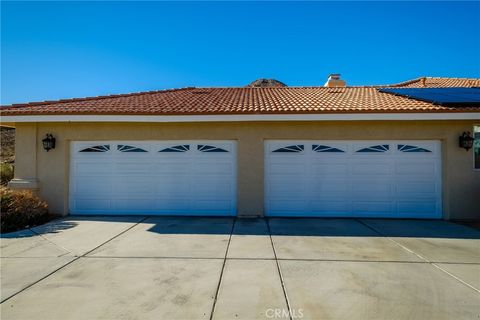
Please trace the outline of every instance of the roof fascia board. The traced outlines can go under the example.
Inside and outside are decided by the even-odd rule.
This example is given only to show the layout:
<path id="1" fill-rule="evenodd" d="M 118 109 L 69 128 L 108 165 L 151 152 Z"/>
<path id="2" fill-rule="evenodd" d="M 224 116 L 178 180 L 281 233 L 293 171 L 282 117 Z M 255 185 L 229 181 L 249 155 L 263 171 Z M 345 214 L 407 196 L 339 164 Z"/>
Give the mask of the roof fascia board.
<path id="1" fill-rule="evenodd" d="M 232 122 L 255 121 L 364 121 L 389 120 L 480 120 L 480 112 L 470 112 L 462 113 L 368 113 L 356 114 L 352 113 L 340 114 L 277 114 L 269 115 L 265 114 L 233 115 L 32 115 L 10 116 L 2 116 L 0 122 L 5 123 L 51 122 Z"/>

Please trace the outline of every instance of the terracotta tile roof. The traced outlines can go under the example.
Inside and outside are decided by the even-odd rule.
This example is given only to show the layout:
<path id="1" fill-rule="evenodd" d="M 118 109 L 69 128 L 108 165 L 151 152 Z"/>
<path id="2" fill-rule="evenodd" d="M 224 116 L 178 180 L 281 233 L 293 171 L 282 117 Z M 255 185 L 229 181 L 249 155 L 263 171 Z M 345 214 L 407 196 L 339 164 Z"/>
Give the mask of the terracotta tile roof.
<path id="1" fill-rule="evenodd" d="M 422 77 L 415 79 L 396 84 L 388 85 L 386 86 L 391 87 L 408 87 L 417 88 L 428 87 L 432 88 L 449 87 L 480 87 L 480 79 L 472 78 L 457 78 L 435 77 Z"/>
<path id="2" fill-rule="evenodd" d="M 333 88 L 321 87 L 231 88 L 189 88 L 144 92 L 118 95 L 40 102 L 1 107 L 0 113 L 2 116 L 13 115 L 58 115 L 81 114 L 110 115 L 161 115 L 260 114 L 319 113 L 329 113 L 426 112 L 479 112 L 478 107 L 447 107 L 379 92 L 378 87 L 405 87 L 416 86 L 422 83 L 421 78 L 399 84 L 387 86 L 353 87 L 337 87 Z M 429 86 L 480 86 L 480 79 L 426 78 L 425 83 Z"/>

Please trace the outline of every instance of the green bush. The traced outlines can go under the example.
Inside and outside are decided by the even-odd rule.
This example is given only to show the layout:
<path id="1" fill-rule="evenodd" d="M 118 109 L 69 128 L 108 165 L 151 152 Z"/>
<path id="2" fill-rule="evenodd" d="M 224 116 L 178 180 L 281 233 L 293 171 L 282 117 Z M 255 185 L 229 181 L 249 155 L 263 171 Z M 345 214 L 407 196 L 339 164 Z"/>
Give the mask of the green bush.
<path id="1" fill-rule="evenodd" d="M 46 203 L 29 191 L 12 190 L 2 186 L 0 189 L 0 201 L 1 205 L 0 218 L 0 232 L 4 233 L 14 231 L 41 224 L 48 221 L 52 218 L 48 213 L 48 207 Z"/>
<path id="2" fill-rule="evenodd" d="M 8 163 L 1 163 L 0 166 L 0 179 L 1 185 L 6 185 L 9 181 L 13 179 L 14 175 L 14 170 L 13 165 L 12 165 Z"/>

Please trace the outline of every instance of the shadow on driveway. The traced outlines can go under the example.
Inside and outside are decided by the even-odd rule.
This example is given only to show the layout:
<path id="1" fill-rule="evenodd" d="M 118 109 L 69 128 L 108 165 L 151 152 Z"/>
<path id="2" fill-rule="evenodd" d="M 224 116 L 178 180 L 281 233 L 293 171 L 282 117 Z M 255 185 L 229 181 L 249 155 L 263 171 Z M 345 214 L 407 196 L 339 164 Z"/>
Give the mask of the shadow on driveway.
<path id="1" fill-rule="evenodd" d="M 221 235 L 225 234 L 242 235 L 300 236 L 331 237 L 385 237 L 445 238 L 456 239 L 480 239 L 480 231 L 467 226 L 441 220 L 388 219 L 321 218 L 237 218 L 233 217 L 163 216 L 147 216 L 141 223 L 152 225 L 147 231 L 162 234 L 190 234 Z M 57 233 L 75 227 L 83 221 L 112 222 L 130 222 L 133 216 L 68 216 L 34 228 L 34 232 L 26 230 L 1 235 L 2 238 L 16 238 L 33 236 L 37 234 Z"/>

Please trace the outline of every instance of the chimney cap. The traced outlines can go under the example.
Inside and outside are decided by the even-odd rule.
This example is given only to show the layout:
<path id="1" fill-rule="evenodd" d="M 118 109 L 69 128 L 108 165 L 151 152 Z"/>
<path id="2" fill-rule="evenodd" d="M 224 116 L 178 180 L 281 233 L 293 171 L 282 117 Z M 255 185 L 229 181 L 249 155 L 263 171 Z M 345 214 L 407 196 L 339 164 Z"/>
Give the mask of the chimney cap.
<path id="1" fill-rule="evenodd" d="M 328 79 L 324 86 L 327 87 L 344 87 L 346 86 L 346 82 L 339 77 L 342 76 L 338 73 L 329 74 L 329 75 Z"/>
<path id="2" fill-rule="evenodd" d="M 329 74 L 329 78 L 328 76 L 329 79 L 333 79 L 337 80 L 340 79 L 341 74 L 339 73 L 332 73 L 334 74 Z"/>

